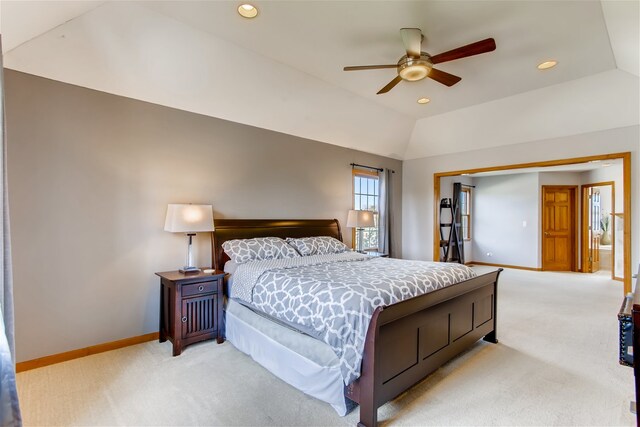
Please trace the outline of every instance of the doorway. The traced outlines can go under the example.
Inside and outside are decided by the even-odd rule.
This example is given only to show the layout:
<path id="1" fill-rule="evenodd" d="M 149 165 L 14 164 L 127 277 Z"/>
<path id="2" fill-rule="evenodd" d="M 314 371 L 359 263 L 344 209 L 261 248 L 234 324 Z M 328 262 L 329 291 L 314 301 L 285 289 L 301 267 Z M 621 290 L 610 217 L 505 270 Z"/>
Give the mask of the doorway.
<path id="1" fill-rule="evenodd" d="M 507 164 L 469 169 L 451 170 L 444 172 L 433 173 L 434 218 L 433 225 L 433 260 L 438 262 L 440 249 L 439 228 L 439 214 L 438 210 L 441 194 L 441 178 L 461 176 L 473 178 L 482 174 L 499 173 L 507 174 L 525 170 L 534 171 L 543 169 L 548 171 L 561 169 L 566 170 L 583 170 L 584 165 L 592 165 L 601 162 L 602 167 L 608 166 L 608 162 L 617 161 L 620 165 L 620 183 L 616 186 L 618 205 L 613 212 L 615 231 L 612 226 L 612 234 L 616 237 L 613 245 L 615 249 L 614 268 L 614 279 L 622 281 L 624 294 L 631 292 L 631 227 L 628 219 L 631 209 L 631 153 L 624 152 L 554 160 L 515 164 Z M 490 265 L 538 270 L 542 268 L 535 268 L 502 265 L 497 260 L 487 263 Z M 521 223 L 523 228 L 532 223 L 522 218 Z M 492 251 L 471 251 L 475 253 L 490 255 Z M 575 251 L 579 255 L 581 246 L 576 242 Z M 575 260 L 575 268 L 581 266 L 580 260 Z M 585 182 L 597 182 L 601 180 L 596 178 Z M 538 265 L 542 266 L 541 251 Z M 539 239 L 537 245 L 542 246 Z M 536 235 L 541 236 L 537 229 Z M 536 246 L 536 241 L 531 244 Z M 601 181 L 609 180 L 606 178 Z"/>
<path id="2" fill-rule="evenodd" d="M 582 185 L 581 245 L 582 271 L 587 273 L 608 272 L 614 279 L 615 239 L 615 182 L 611 181 L 587 184 Z"/>
<path id="3" fill-rule="evenodd" d="M 576 271 L 577 259 L 577 229 L 576 200 L 577 186 L 550 186 L 542 185 L 542 271 Z"/>

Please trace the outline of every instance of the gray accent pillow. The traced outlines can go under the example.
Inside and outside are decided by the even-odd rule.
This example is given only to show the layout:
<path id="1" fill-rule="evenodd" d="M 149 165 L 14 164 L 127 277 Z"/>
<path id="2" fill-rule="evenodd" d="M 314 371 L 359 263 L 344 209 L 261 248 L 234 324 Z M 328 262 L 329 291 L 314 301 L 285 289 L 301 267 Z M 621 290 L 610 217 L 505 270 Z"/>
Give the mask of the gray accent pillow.
<path id="1" fill-rule="evenodd" d="M 241 239 L 230 240 L 223 243 L 222 248 L 232 261 L 238 264 L 254 261 L 274 259 L 291 258 L 300 256 L 296 250 L 285 242 L 283 239 L 275 237 L 265 237 L 263 238 Z"/>
<path id="2" fill-rule="evenodd" d="M 351 250 L 346 244 L 332 237 L 324 236 L 316 236 L 318 237 L 294 238 L 287 238 L 286 242 L 295 248 L 302 256 L 317 255 L 333 254 L 345 252 Z"/>

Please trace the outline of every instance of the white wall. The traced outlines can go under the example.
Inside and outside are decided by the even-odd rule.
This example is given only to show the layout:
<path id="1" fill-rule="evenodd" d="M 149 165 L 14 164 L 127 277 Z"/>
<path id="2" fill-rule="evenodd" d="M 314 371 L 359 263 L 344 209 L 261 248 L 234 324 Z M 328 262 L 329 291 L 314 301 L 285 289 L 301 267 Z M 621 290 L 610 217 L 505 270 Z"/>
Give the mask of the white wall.
<path id="1" fill-rule="evenodd" d="M 587 184 L 603 182 L 614 181 L 615 187 L 615 212 L 622 213 L 624 210 L 623 175 L 623 166 L 620 164 L 613 164 L 608 167 L 602 167 L 583 173 L 581 179 L 581 184 Z"/>
<path id="2" fill-rule="evenodd" d="M 632 186 L 632 210 L 633 214 L 632 233 L 632 263 L 633 269 L 637 268 L 640 253 L 639 216 L 640 187 L 639 183 L 640 157 L 640 125 L 597 132 L 481 150 L 405 161 L 403 165 L 403 257 L 413 259 L 433 259 L 433 177 L 434 173 L 487 167 L 572 158 L 610 153 L 631 152 Z"/>
<path id="3" fill-rule="evenodd" d="M 538 267 L 538 240 L 539 232 L 538 215 L 539 197 L 538 173 L 533 173 L 479 177 L 474 179 L 475 186 L 473 220 L 474 235 L 472 240 L 474 257 L 473 261 L 535 268 Z"/>
<path id="4" fill-rule="evenodd" d="M 570 185 L 580 186 L 582 182 L 581 173 L 577 172 L 539 172 L 539 186 L 556 185 L 563 185 L 572 186 Z"/>
<path id="5" fill-rule="evenodd" d="M 612 193 L 612 187 L 607 185 L 608 186 L 603 186 L 593 187 L 599 190 L 600 194 L 600 199 L 601 215 L 603 219 L 605 215 L 608 216 L 615 211 L 614 207 L 612 203 L 613 202 Z"/>

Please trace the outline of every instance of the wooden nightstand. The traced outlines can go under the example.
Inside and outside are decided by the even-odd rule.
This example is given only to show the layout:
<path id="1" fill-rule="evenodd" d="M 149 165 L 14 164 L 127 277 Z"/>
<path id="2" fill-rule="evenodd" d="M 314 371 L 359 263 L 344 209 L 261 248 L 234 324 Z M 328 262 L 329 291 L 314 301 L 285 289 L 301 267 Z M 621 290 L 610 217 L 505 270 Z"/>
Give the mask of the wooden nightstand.
<path id="1" fill-rule="evenodd" d="M 223 300 L 223 284 L 224 272 L 217 270 L 213 273 L 182 273 L 175 271 L 156 273 L 161 278 L 160 301 L 159 342 L 165 342 L 168 338 L 173 344 L 173 356 L 181 355 L 183 347 L 196 342 L 216 338 L 218 343 L 225 342 L 222 330 Z"/>

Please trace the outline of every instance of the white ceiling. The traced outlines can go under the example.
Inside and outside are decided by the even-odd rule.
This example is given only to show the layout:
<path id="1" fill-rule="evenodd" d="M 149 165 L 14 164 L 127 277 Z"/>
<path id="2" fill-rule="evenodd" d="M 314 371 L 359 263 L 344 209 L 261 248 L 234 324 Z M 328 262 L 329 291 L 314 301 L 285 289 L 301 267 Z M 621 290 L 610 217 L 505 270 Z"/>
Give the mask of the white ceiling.
<path id="1" fill-rule="evenodd" d="M 237 2 L 217 1 L 111 2 L 1 1 L 1 23 L 5 67 L 103 91 L 396 158 L 416 158 L 639 124 L 639 1 L 258 1 L 259 17 L 248 21 L 236 15 Z M 352 72 L 342 72 L 343 65 L 394 64 L 404 52 L 398 29 L 404 27 L 421 27 L 425 36 L 423 50 L 435 54 L 492 36 L 498 46 L 494 52 L 441 64 L 438 68 L 462 77 L 462 82 L 450 88 L 428 79 L 418 82 L 402 82 L 387 95 L 374 94 L 396 75 L 394 69 Z M 560 61 L 556 68 L 543 72 L 536 70 L 537 63 L 550 58 Z M 416 98 L 429 96 L 431 103 L 418 106 Z"/>

